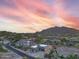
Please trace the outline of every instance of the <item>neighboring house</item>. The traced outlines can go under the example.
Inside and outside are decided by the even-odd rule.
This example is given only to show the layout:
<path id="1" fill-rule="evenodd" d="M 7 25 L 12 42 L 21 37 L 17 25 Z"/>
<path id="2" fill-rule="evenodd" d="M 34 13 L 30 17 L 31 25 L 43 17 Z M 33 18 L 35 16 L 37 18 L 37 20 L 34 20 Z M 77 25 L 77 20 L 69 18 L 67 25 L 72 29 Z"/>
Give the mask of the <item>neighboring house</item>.
<path id="1" fill-rule="evenodd" d="M 41 44 L 37 45 L 31 46 L 31 51 L 33 52 L 37 52 L 41 51 L 45 52 L 51 49 L 52 47 L 50 45 Z"/>
<path id="2" fill-rule="evenodd" d="M 51 40 L 53 45 L 54 43 L 56 45 L 60 43 L 61 41 L 58 39 L 53 39 Z"/>
<path id="3" fill-rule="evenodd" d="M 25 47 L 30 46 L 35 44 L 33 41 L 28 39 L 29 40 L 23 39 L 20 40 L 15 43 L 16 46 L 24 46 Z"/>
<path id="4" fill-rule="evenodd" d="M 3 43 L 6 44 L 10 43 L 10 41 L 8 40 L 3 40 Z"/>
<path id="5" fill-rule="evenodd" d="M 0 41 L 0 44 L 2 44 L 2 41 Z"/>
<path id="6" fill-rule="evenodd" d="M 75 44 L 79 43 L 79 39 L 77 38 L 70 38 L 70 39 L 66 41 L 66 45 L 70 46 L 74 46 Z"/>
<path id="7" fill-rule="evenodd" d="M 70 41 L 75 43 L 79 43 L 79 39 L 74 37 L 75 38 L 70 38 L 69 42 Z"/>
<path id="8" fill-rule="evenodd" d="M 45 54 L 49 53 L 51 51 L 52 47 L 53 46 L 42 44 L 38 44 L 40 45 L 35 45 L 31 46 L 31 49 L 27 51 L 26 50 L 27 54 L 29 54 L 31 56 L 42 59 L 45 59 Z"/>
<path id="9" fill-rule="evenodd" d="M 48 46 L 49 44 L 54 45 L 58 45 L 61 41 L 57 39 L 49 39 L 45 42 Z"/>

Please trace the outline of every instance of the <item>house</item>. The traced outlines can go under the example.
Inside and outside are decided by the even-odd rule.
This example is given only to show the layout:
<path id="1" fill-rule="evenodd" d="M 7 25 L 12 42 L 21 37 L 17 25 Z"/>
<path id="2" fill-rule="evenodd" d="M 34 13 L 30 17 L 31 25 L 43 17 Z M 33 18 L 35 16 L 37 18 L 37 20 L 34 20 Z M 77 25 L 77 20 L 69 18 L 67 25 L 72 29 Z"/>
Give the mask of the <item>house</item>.
<path id="1" fill-rule="evenodd" d="M 20 40 L 15 43 L 16 46 L 21 46 L 25 47 L 30 46 L 35 44 L 33 41 L 28 39 L 29 40 L 23 39 Z"/>
<path id="2" fill-rule="evenodd" d="M 69 41 L 76 43 L 79 43 L 79 39 L 77 37 L 73 37 L 72 39 L 71 37 Z"/>
<path id="3" fill-rule="evenodd" d="M 58 45 L 61 41 L 57 39 L 49 39 L 45 42 L 48 46 L 49 44 L 52 45 Z"/>
<path id="4" fill-rule="evenodd" d="M 11 42 L 10 41 L 6 39 L 7 40 L 3 40 L 3 44 L 7 44 Z"/>
<path id="5" fill-rule="evenodd" d="M 51 49 L 52 47 L 50 45 L 41 44 L 37 45 L 31 46 L 31 50 L 32 52 L 36 52 L 43 51 L 44 52 Z"/>
<path id="6" fill-rule="evenodd" d="M 66 45 L 70 46 L 74 46 L 75 44 L 79 43 L 79 39 L 76 37 L 72 37 L 74 38 L 70 38 L 70 39 L 66 41 Z"/>
<path id="7" fill-rule="evenodd" d="M 40 45 L 35 45 L 31 46 L 31 49 L 27 51 L 27 54 L 36 58 L 45 59 L 45 54 L 49 53 L 52 48 L 52 46 L 50 45 L 42 44 L 38 44 Z"/>

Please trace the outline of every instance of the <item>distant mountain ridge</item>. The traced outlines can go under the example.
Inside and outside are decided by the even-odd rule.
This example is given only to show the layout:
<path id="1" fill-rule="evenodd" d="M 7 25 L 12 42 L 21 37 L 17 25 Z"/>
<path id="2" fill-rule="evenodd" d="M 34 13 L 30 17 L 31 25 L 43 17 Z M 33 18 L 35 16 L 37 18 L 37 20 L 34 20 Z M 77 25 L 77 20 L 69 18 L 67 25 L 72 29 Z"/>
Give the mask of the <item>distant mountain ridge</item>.
<path id="1" fill-rule="evenodd" d="M 16 33 L 4 31 L 0 31 L 0 36 L 7 36 L 5 35 L 9 36 L 18 35 L 23 35 L 21 36 L 25 35 L 26 36 L 31 35 L 36 37 L 36 36 L 40 35 L 45 37 L 48 36 L 79 36 L 79 30 L 73 29 L 74 28 L 62 27 L 51 27 L 53 28 L 49 28 L 44 30 L 40 32 L 32 33 Z"/>
<path id="2" fill-rule="evenodd" d="M 38 35 L 45 36 L 79 36 L 79 30 L 73 29 L 74 28 L 62 27 L 54 27 L 47 29 L 37 33 Z"/>

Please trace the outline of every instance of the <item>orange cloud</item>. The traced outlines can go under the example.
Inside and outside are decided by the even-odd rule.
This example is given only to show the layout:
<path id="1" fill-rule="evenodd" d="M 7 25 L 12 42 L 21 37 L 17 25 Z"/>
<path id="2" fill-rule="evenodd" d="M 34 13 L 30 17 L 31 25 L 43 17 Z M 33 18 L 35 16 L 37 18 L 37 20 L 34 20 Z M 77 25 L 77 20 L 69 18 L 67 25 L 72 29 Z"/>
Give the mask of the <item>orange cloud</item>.
<path id="1" fill-rule="evenodd" d="M 10 7 L 12 6 L 8 7 L 4 6 L 6 7 L 0 7 L 0 18 L 5 18 L 4 19 L 5 22 L 5 20 L 9 21 L 5 23 L 8 24 L 9 27 L 8 28 L 9 30 L 10 28 L 13 32 L 13 30 L 17 32 L 33 32 L 40 31 L 47 28 L 55 26 L 63 25 L 64 23 L 64 26 L 68 26 L 76 28 L 79 28 L 78 23 L 79 23 L 78 19 L 79 19 L 78 17 L 73 17 L 75 16 L 72 17 L 67 10 L 65 10 L 63 5 L 66 0 L 55 0 L 56 3 L 52 4 L 51 6 L 44 2 L 41 1 L 43 0 L 6 0 L 6 3 L 11 4 L 13 4 L 14 7 Z M 13 27 L 13 28 L 10 26 L 11 24 Z M 57 16 L 53 16 L 53 14 L 55 15 Z M 3 27 L 6 27 L 7 28 L 6 26 Z M 3 19 L 0 19 L 1 20 Z M 19 29 L 20 28 L 22 29 Z"/>
<path id="2" fill-rule="evenodd" d="M 11 0 L 6 0 L 6 2 L 11 3 L 15 3 L 13 4 L 17 6 L 14 8 L 8 8 L 10 7 L 6 8 L 7 7 L 3 8 L 0 8 L 0 13 L 1 17 L 3 17 L 7 18 L 7 21 L 9 21 L 15 24 L 16 24 L 15 28 L 16 27 L 18 28 L 14 30 L 18 31 L 16 30 L 20 31 L 23 31 L 24 29 L 24 32 L 28 32 L 26 31 L 31 32 L 32 32 L 33 29 L 33 32 L 39 31 L 53 26 L 53 21 L 49 16 L 48 18 L 48 14 L 50 14 L 52 12 L 52 8 L 46 4 L 40 1 L 32 0 L 28 1 L 30 0 L 13 0 L 9 1 Z M 20 27 L 21 26 L 17 26 L 17 24 L 23 25 Z M 23 28 L 19 30 L 18 27 L 21 28 Z M 46 14 L 47 12 L 47 15 L 44 14 Z M 10 24 L 11 26 L 11 23 Z"/>

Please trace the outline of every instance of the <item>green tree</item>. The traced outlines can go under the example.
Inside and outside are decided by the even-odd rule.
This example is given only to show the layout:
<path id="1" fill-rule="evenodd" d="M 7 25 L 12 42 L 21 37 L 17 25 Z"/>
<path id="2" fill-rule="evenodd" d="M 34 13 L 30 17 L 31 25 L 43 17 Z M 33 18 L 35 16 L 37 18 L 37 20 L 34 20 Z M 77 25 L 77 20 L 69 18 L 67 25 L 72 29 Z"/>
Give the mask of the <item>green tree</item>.
<path id="1" fill-rule="evenodd" d="M 79 59 L 79 56 L 75 54 L 71 55 L 70 55 L 65 58 L 67 59 Z"/>
<path id="2" fill-rule="evenodd" d="M 65 59 L 66 58 L 62 55 L 58 57 L 61 59 Z"/>
<path id="3" fill-rule="evenodd" d="M 39 58 L 34 58 L 37 59 L 42 59 L 38 57 Z"/>
<path id="4" fill-rule="evenodd" d="M 46 54 L 47 58 L 50 59 L 55 58 L 53 59 L 58 59 L 59 57 L 59 55 L 56 49 L 57 48 L 52 48 L 48 54 Z"/>
<path id="5" fill-rule="evenodd" d="M 35 41 L 37 44 L 43 43 L 44 42 L 43 37 L 40 36 L 39 35 Z"/>
<path id="6" fill-rule="evenodd" d="M 62 45 L 66 45 L 65 44 L 67 40 L 67 39 L 68 38 L 64 37 L 60 39 Z"/>
<path id="7" fill-rule="evenodd" d="M 28 40 L 29 39 L 33 37 L 30 33 L 29 35 L 27 35 Z"/>
<path id="8" fill-rule="evenodd" d="M 51 40 L 47 40 L 46 42 L 48 45 L 52 45 L 53 44 Z"/>
<path id="9" fill-rule="evenodd" d="M 18 34 L 16 35 L 15 35 L 13 39 L 13 43 L 17 42 L 18 41 L 23 38 L 22 35 Z"/>
<path id="10" fill-rule="evenodd" d="M 8 50 L 3 48 L 2 44 L 1 46 L 0 44 L 0 52 L 8 52 Z"/>
<path id="11" fill-rule="evenodd" d="M 26 56 L 21 59 L 28 59 Z"/>

